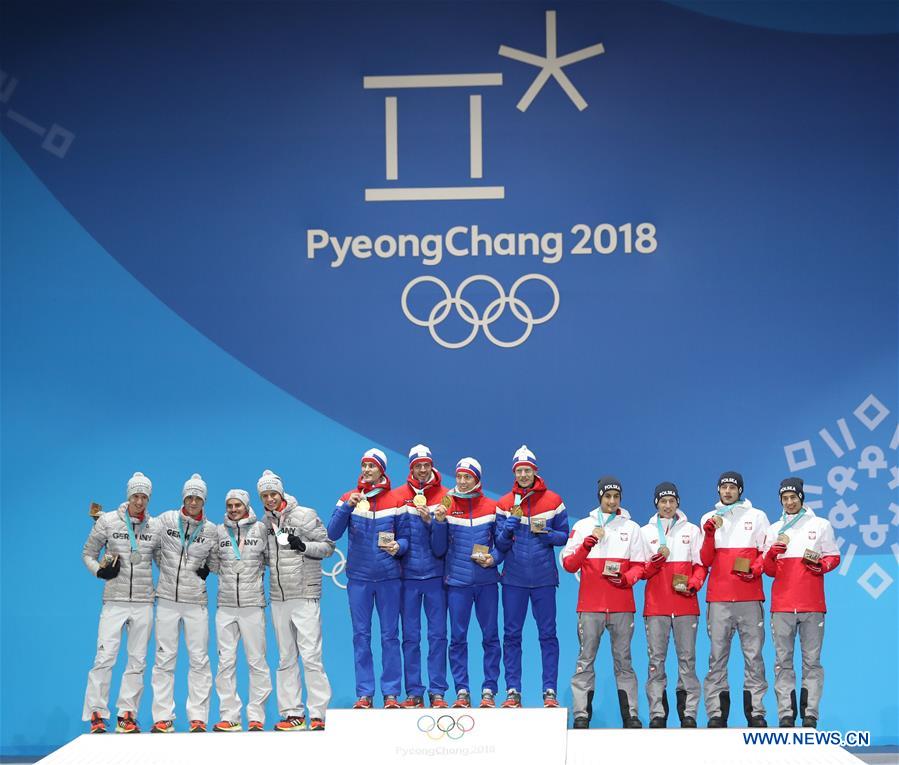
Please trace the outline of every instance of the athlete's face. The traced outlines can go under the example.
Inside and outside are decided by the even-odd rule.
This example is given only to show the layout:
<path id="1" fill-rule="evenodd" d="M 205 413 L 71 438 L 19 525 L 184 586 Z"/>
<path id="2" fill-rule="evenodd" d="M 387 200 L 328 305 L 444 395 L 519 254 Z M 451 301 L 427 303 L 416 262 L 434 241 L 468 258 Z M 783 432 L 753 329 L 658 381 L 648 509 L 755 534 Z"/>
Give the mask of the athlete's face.
<path id="1" fill-rule="evenodd" d="M 456 473 L 456 487 L 459 492 L 464 493 L 471 492 L 477 484 L 477 479 L 469 473 L 465 471 L 460 471 Z"/>
<path id="2" fill-rule="evenodd" d="M 664 519 L 672 519 L 676 514 L 678 504 L 676 498 L 672 496 L 664 496 L 659 500 L 658 507 L 658 516 Z"/>
<path id="3" fill-rule="evenodd" d="M 602 511 L 606 513 L 615 513 L 619 509 L 621 496 L 619 490 L 607 490 L 602 496 L 600 500 Z"/>
<path id="4" fill-rule="evenodd" d="M 530 487 L 534 484 L 535 476 L 535 470 L 530 466 L 519 466 L 515 468 L 514 474 L 516 481 L 521 488 L 526 489 Z"/>
<path id="5" fill-rule="evenodd" d="M 143 515 L 148 505 L 149 498 L 146 494 L 140 493 L 134 493 L 128 500 L 128 511 L 131 516 L 135 517 L 139 517 Z"/>
<path id="6" fill-rule="evenodd" d="M 198 496 L 188 496 L 184 498 L 184 507 L 186 514 L 192 518 L 198 518 L 202 513 L 205 503 L 204 499 Z"/>
<path id="7" fill-rule="evenodd" d="M 781 496 L 781 501 L 785 511 L 789 514 L 793 514 L 798 513 L 802 506 L 801 500 L 796 492 L 786 491 Z"/>
<path id="8" fill-rule="evenodd" d="M 413 478 L 423 483 L 427 482 L 431 477 L 433 468 L 431 463 L 427 461 L 419 461 L 412 465 L 411 471 Z"/>
<path id="9" fill-rule="evenodd" d="M 281 506 L 283 500 L 281 494 L 275 491 L 265 491 L 260 496 L 266 510 L 273 512 L 277 511 Z"/>
<path id="10" fill-rule="evenodd" d="M 382 473 L 379 466 L 376 462 L 367 460 L 362 462 L 361 469 L 361 474 L 363 481 L 373 484 L 377 483 L 382 478 Z"/>
<path id="11" fill-rule="evenodd" d="M 739 490 L 736 484 L 730 483 L 724 483 L 719 486 L 719 496 L 722 503 L 728 505 L 738 501 L 740 494 Z"/>
<path id="12" fill-rule="evenodd" d="M 226 513 L 229 520 L 236 522 L 248 515 L 248 511 L 246 505 L 235 497 L 226 501 Z"/>

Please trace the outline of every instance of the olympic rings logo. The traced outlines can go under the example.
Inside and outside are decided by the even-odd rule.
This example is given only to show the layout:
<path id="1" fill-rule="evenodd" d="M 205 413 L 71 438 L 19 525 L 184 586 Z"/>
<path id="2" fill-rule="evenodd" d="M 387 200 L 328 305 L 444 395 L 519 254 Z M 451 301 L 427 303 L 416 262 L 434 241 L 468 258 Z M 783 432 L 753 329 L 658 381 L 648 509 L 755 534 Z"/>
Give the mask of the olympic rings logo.
<path id="1" fill-rule="evenodd" d="M 454 719 L 449 713 L 436 717 L 429 715 L 423 715 L 418 718 L 417 725 L 418 730 L 425 734 L 427 738 L 433 741 L 439 741 L 445 737 L 454 741 L 460 739 L 474 728 L 474 718 L 468 713 Z"/>
<path id="2" fill-rule="evenodd" d="M 335 548 L 334 554 L 339 558 L 335 563 L 331 571 L 326 571 L 322 566 L 322 574 L 325 576 L 331 577 L 335 585 L 342 589 L 347 589 L 347 585 L 339 581 L 337 577 L 342 573 L 343 573 L 346 567 L 346 558 L 340 549 Z"/>
<path id="3" fill-rule="evenodd" d="M 447 349 L 459 349 L 472 343 L 480 328 L 493 344 L 502 348 L 512 348 L 523 344 L 529 337 L 535 325 L 542 324 L 550 320 L 558 310 L 560 297 L 558 289 L 552 280 L 541 274 L 524 275 L 515 281 L 508 295 L 497 280 L 487 275 L 474 275 L 468 277 L 460 283 L 454 295 L 442 280 L 429 275 L 417 277 L 407 284 L 401 295 L 401 305 L 406 318 L 415 325 L 428 328 L 430 335 L 435 342 Z M 426 320 L 415 316 L 409 311 L 408 298 L 411 289 L 424 282 L 434 283 L 443 291 L 444 297 L 432 307 Z M 552 306 L 542 317 L 535 318 L 530 308 L 517 294 L 518 289 L 525 283 L 534 280 L 542 282 L 549 286 L 553 299 Z M 466 323 L 471 324 L 471 330 L 465 339 L 455 342 L 446 341 L 438 335 L 437 328 L 448 316 L 452 307 Z M 490 326 L 502 316 L 507 306 L 511 312 L 524 326 L 524 331 L 517 339 L 510 341 L 499 340 L 491 331 Z M 472 284 L 481 280 L 496 289 L 497 297 L 488 304 L 483 315 L 479 315 L 473 304 L 462 297 L 465 289 Z"/>

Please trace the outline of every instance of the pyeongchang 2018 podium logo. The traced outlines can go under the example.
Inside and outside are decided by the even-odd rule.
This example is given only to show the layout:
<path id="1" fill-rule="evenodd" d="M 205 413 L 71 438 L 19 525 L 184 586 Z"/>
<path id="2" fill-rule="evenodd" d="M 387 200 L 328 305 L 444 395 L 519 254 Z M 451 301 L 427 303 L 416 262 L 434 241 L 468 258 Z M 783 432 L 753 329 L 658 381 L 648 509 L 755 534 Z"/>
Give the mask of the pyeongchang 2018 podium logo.
<path id="1" fill-rule="evenodd" d="M 535 257 L 544 265 L 556 265 L 565 257 L 653 254 L 658 248 L 656 225 L 648 222 L 603 223 L 590 225 L 581 222 L 558 231 L 489 232 L 476 225 L 448 225 L 442 232 L 336 236 L 323 229 L 307 229 L 307 259 L 330 255 L 332 268 L 340 268 L 350 259 L 373 262 L 412 258 L 428 268 L 438 267 L 444 258 L 510 258 Z M 524 345 L 537 327 L 555 318 L 562 302 L 559 289 L 550 276 L 529 272 L 506 287 L 501 280 L 486 274 L 471 275 L 454 286 L 431 274 L 414 278 L 404 285 L 399 298 L 401 311 L 411 324 L 426 329 L 433 341 L 444 349 L 457 350 L 472 344 L 480 333 L 497 348 L 508 349 Z M 484 129 L 482 92 L 468 92 L 468 174 L 472 184 L 415 186 L 400 184 L 399 101 L 404 92 L 427 89 L 489 90 L 504 85 L 502 72 L 483 71 L 470 73 L 363 75 L 362 90 L 384 92 L 384 183 L 363 188 L 365 203 L 451 203 L 456 201 L 496 203 L 506 200 L 505 185 L 484 185 Z M 545 11 L 545 46 L 541 54 L 499 44 L 497 56 L 535 68 L 535 76 L 516 104 L 517 110 L 525 114 L 544 88 L 554 81 L 579 113 L 588 108 L 588 101 L 565 71 L 570 65 L 599 57 L 606 52 L 602 41 L 564 54 L 559 53 L 556 11 Z"/>

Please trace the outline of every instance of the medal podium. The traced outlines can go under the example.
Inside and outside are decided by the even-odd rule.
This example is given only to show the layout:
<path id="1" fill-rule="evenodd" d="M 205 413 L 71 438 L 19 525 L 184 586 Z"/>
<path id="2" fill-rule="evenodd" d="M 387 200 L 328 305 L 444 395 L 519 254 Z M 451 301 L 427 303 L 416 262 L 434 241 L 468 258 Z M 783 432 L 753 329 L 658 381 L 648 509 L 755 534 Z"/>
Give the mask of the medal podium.
<path id="1" fill-rule="evenodd" d="M 94 765 L 192 765 L 203 762 L 274 762 L 283 761 L 348 762 L 362 758 L 367 765 L 428 762 L 454 763 L 523 762 L 545 765 L 593 765 L 600 760 L 639 763 L 656 761 L 661 754 L 666 765 L 761 765 L 773 762 L 794 765 L 849 765 L 861 761 L 839 746 L 806 744 L 798 745 L 754 744 L 744 742 L 745 729 L 609 729 L 567 730 L 567 709 L 510 709 L 328 710 L 327 731 L 233 733 L 106 735 L 83 735 L 40 761 L 52 765 L 87 763 Z M 803 735 L 803 728 L 787 731 Z"/>

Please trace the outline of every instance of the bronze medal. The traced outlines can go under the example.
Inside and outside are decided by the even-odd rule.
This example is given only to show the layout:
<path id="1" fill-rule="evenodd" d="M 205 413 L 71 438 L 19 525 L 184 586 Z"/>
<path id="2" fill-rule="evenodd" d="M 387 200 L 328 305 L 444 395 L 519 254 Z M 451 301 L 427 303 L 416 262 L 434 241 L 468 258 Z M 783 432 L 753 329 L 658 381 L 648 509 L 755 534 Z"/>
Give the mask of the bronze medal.
<path id="1" fill-rule="evenodd" d="M 716 527 L 719 529 L 723 526 L 723 521 L 724 523 L 723 517 L 719 515 L 715 515 L 712 520 Z"/>
<path id="2" fill-rule="evenodd" d="M 658 549 L 658 553 L 662 555 L 666 558 L 669 557 L 670 553 L 670 549 L 665 545 L 661 545 Z"/>
<path id="3" fill-rule="evenodd" d="M 602 541 L 605 535 L 605 529 L 600 526 L 595 527 L 593 534 L 597 537 L 598 541 Z"/>
<path id="4" fill-rule="evenodd" d="M 780 533 L 777 538 L 777 542 L 784 545 L 788 545 L 790 541 L 790 537 L 784 533 Z"/>
<path id="5" fill-rule="evenodd" d="M 414 506 L 418 508 L 422 508 L 427 505 L 427 501 L 424 494 L 419 494 L 417 492 L 412 501 Z"/>

